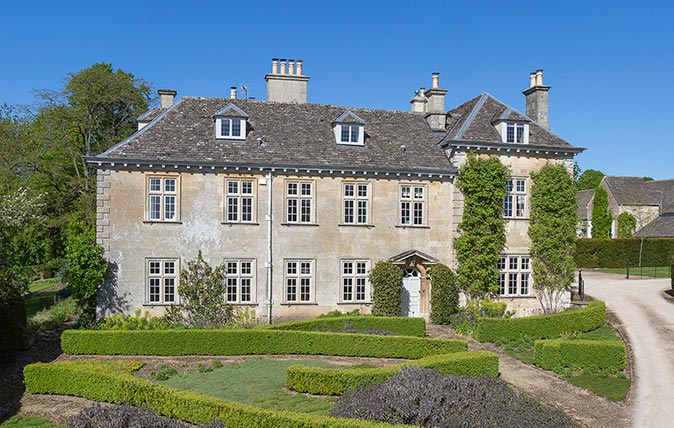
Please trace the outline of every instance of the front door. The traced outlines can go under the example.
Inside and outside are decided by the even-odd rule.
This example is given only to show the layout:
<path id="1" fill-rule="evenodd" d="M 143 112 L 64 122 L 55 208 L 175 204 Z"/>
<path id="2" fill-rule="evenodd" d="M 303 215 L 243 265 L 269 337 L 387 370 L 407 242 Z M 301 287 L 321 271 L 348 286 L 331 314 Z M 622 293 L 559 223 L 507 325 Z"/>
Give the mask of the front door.
<path id="1" fill-rule="evenodd" d="M 404 272 L 402 292 L 402 306 L 401 315 L 408 317 L 418 317 L 420 310 L 420 301 L 421 281 L 420 272 L 414 268 L 407 268 Z"/>

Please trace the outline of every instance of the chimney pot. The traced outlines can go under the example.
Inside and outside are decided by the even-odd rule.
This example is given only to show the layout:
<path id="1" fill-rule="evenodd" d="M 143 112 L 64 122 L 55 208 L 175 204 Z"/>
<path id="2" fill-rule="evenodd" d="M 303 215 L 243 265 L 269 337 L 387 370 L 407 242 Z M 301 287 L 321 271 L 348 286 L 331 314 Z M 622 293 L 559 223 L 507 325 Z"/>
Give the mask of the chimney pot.
<path id="1" fill-rule="evenodd" d="M 174 104 L 174 99 L 177 93 L 175 90 L 167 89 L 159 89 L 157 92 L 160 97 L 160 108 L 165 109 L 170 107 Z"/>
<path id="2" fill-rule="evenodd" d="M 543 84 L 543 69 L 539 69 L 530 73 L 530 87 L 526 89 L 523 93 L 526 99 L 526 115 L 545 128 L 550 129 L 548 118 L 548 92 L 550 87 Z"/>
<path id="3" fill-rule="evenodd" d="M 280 73 L 281 75 L 285 75 L 286 73 L 286 59 L 281 59 L 280 62 Z"/>
<path id="4" fill-rule="evenodd" d="M 419 91 L 419 96 L 424 97 L 425 97 L 425 87 L 421 87 Z"/>
<path id="5" fill-rule="evenodd" d="M 288 62 L 288 73 L 289 75 L 293 75 L 295 74 L 294 67 L 294 59 L 289 59 Z"/>
<path id="6" fill-rule="evenodd" d="M 303 75 L 302 74 L 302 67 L 303 61 L 301 60 L 297 60 L 296 63 L 297 68 L 296 69 L 296 74 L 299 76 Z"/>
<path id="7" fill-rule="evenodd" d="M 278 74 L 278 58 L 273 58 L 272 61 L 272 70 L 271 74 Z"/>
<path id="8" fill-rule="evenodd" d="M 439 72 L 433 72 L 432 75 L 432 88 L 437 89 L 435 88 L 439 88 Z"/>
<path id="9" fill-rule="evenodd" d="M 235 86 L 231 86 L 233 87 L 230 87 L 230 99 L 237 99 L 237 88 Z"/>
<path id="10" fill-rule="evenodd" d="M 535 72 L 531 72 L 530 75 L 530 87 L 532 87 L 536 86 L 536 74 Z"/>
<path id="11" fill-rule="evenodd" d="M 537 71 L 536 69 L 536 86 L 543 86 L 543 71 L 542 69 L 538 69 Z"/>

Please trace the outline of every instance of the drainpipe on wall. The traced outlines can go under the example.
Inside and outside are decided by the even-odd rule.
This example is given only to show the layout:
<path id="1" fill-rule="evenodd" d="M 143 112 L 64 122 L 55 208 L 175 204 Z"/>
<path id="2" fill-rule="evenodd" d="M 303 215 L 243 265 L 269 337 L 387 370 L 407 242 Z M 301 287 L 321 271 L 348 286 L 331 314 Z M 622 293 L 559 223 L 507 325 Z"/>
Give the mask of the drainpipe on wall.
<path id="1" fill-rule="evenodd" d="M 273 304 L 272 287 L 273 262 L 272 253 L 272 244 L 273 234 L 272 236 L 273 218 L 272 205 L 273 197 L 272 199 L 273 188 L 272 184 L 273 176 L 272 172 L 268 172 L 266 176 L 268 189 L 268 203 L 266 219 L 267 225 L 267 241 L 268 259 L 266 264 L 267 274 L 267 285 L 268 323 L 272 325 L 272 308 Z"/>

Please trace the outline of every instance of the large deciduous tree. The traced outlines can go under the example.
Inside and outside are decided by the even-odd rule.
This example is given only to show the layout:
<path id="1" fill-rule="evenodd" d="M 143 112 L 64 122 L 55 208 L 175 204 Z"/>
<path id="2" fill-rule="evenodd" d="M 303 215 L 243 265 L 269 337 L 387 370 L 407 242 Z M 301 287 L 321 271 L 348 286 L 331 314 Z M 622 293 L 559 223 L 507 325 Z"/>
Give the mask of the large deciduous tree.
<path id="1" fill-rule="evenodd" d="M 533 282 L 541 306 L 546 313 L 559 311 L 562 303 L 561 299 L 564 293 L 568 292 L 573 281 L 576 234 L 576 196 L 571 176 L 563 165 L 548 163 L 532 175 L 530 225 L 528 231 L 531 242 L 530 253 L 532 258 Z"/>
<path id="2" fill-rule="evenodd" d="M 601 171 L 589 169 L 582 172 L 578 177 L 575 183 L 575 190 L 587 190 L 594 189 L 598 187 L 604 175 Z"/>
<path id="3" fill-rule="evenodd" d="M 463 218 L 458 227 L 462 234 L 453 241 L 458 261 L 457 273 L 459 285 L 470 299 L 479 301 L 498 292 L 498 276 L 497 262 L 502 252 L 506 241 L 505 228 L 503 218 L 503 203 L 506 191 L 506 180 L 508 176 L 508 169 L 495 157 L 481 157 L 471 154 L 459 172 L 457 183 L 464 196 L 464 207 Z"/>

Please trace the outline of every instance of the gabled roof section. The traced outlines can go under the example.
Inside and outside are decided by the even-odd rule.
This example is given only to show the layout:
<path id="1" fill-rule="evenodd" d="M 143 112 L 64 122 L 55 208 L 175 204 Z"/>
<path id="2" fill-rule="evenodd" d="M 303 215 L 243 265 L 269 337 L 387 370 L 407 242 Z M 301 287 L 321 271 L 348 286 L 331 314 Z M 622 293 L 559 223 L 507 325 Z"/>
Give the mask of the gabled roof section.
<path id="1" fill-rule="evenodd" d="M 507 144 L 522 147 L 522 143 L 503 143 L 502 138 L 494 125 L 496 121 L 503 120 L 529 122 L 529 141 L 528 145 L 532 146 L 565 149 L 576 151 L 581 151 L 548 130 L 517 110 L 507 105 L 486 92 L 447 112 L 450 120 L 448 133 L 440 143 L 442 145 L 450 145 L 455 142 L 467 142 L 506 145 Z"/>
<path id="2" fill-rule="evenodd" d="M 245 113 L 242 109 L 231 103 L 223 108 L 217 111 L 212 117 L 241 117 L 245 118 L 249 117 L 247 113 Z"/>
<path id="3" fill-rule="evenodd" d="M 661 214 L 674 214 L 674 179 L 668 179 L 664 180 L 658 180 L 645 182 L 647 188 L 658 192 L 662 192 L 662 201 Z"/>
<path id="4" fill-rule="evenodd" d="M 157 107 L 151 109 L 140 115 L 137 119 L 138 122 L 149 122 L 155 118 L 161 113 L 162 109 Z"/>
<path id="5" fill-rule="evenodd" d="M 577 215 L 578 219 L 583 220 L 588 220 L 589 214 L 588 207 L 593 198 L 595 193 L 595 189 L 590 189 L 588 190 L 581 190 L 576 192 L 577 196 Z"/>
<path id="6" fill-rule="evenodd" d="M 634 236 L 648 238 L 670 238 L 674 237 L 674 216 L 670 215 L 664 215 L 655 219 L 636 232 Z"/>
<path id="7" fill-rule="evenodd" d="M 349 110 L 340 115 L 336 120 L 335 118 L 335 123 L 342 123 L 355 124 L 364 125 L 365 121 L 357 115 L 356 114 Z"/>
<path id="8" fill-rule="evenodd" d="M 388 259 L 395 264 L 405 264 L 409 261 L 414 258 L 419 259 L 425 264 L 438 264 L 439 260 L 424 253 L 417 250 L 412 249 L 391 257 Z"/>
<path id="9" fill-rule="evenodd" d="M 440 178 L 452 176 L 457 171 L 447 158 L 443 149 L 437 146 L 439 137 L 433 134 L 422 115 L 410 112 L 348 108 L 330 105 L 283 103 L 239 99 L 183 97 L 178 102 L 163 112 L 144 128 L 102 154 L 88 158 L 91 163 L 116 162 L 116 167 L 123 168 L 125 163 L 146 164 L 232 165 L 280 168 L 309 168 L 350 171 L 355 170 L 432 174 Z M 213 131 L 213 114 L 231 105 L 248 114 L 246 139 L 237 144 L 222 144 Z M 326 148 L 326 143 L 335 140 L 333 121 L 348 110 L 367 124 L 369 140 L 365 146 L 335 145 Z M 400 149 L 403 144 L 406 148 L 403 154 Z"/>
<path id="10" fill-rule="evenodd" d="M 661 194 L 659 189 L 655 189 L 651 182 L 645 182 L 642 177 L 612 176 L 605 176 L 602 180 L 619 205 L 644 206 L 660 206 Z"/>

